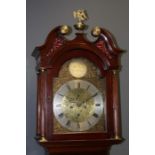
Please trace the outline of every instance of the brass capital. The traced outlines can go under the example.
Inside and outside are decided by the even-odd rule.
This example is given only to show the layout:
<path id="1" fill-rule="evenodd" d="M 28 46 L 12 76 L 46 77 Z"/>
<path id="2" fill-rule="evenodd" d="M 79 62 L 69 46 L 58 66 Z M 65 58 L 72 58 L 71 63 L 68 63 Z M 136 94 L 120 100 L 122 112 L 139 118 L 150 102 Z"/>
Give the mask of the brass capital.
<path id="1" fill-rule="evenodd" d="M 118 140 L 122 140 L 122 138 L 120 136 L 116 135 L 114 139 Z"/>
<path id="2" fill-rule="evenodd" d="M 40 70 L 42 72 L 46 71 L 45 70 L 45 68 L 41 67 Z"/>
<path id="3" fill-rule="evenodd" d="M 119 73 L 119 70 L 113 70 L 113 74 L 116 75 Z"/>
<path id="4" fill-rule="evenodd" d="M 43 135 L 39 141 L 40 142 L 47 142 L 46 138 L 45 138 Z"/>

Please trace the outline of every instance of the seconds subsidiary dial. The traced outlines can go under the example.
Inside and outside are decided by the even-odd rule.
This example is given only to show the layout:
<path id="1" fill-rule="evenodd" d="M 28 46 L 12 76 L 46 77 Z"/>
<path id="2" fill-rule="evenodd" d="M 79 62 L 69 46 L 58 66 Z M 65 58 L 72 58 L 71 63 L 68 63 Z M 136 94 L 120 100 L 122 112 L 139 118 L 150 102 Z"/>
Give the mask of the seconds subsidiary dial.
<path id="1" fill-rule="evenodd" d="M 88 130 L 97 124 L 101 117 L 103 113 L 104 104 L 103 102 L 103 98 L 101 93 L 94 85 L 87 81 L 81 80 L 74 80 L 67 82 L 59 88 L 54 97 L 54 100 L 53 109 L 55 117 L 62 127 L 66 128 L 71 131 L 84 131 Z"/>

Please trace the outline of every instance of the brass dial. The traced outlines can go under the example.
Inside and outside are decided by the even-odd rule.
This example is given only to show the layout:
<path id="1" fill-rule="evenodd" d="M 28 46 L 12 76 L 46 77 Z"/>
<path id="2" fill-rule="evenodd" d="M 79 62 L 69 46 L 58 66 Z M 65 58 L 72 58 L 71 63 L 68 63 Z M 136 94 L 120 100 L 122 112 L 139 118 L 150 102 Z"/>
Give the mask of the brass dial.
<path id="1" fill-rule="evenodd" d="M 94 85 L 87 81 L 81 80 L 74 80 L 67 82 L 63 85 L 60 88 L 56 93 L 54 97 L 54 106 L 53 108 L 55 117 L 60 124 L 64 127 L 71 131 L 84 131 L 88 130 L 98 123 L 98 122 L 100 118 L 103 113 L 104 104 L 103 103 L 103 99 L 101 94 L 97 88 Z"/>

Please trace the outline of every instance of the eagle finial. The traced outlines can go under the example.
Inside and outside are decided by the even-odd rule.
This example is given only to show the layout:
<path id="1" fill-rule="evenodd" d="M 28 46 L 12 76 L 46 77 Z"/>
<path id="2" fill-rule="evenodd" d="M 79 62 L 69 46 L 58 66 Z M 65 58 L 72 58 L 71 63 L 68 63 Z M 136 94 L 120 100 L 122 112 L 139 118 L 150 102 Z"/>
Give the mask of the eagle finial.
<path id="1" fill-rule="evenodd" d="M 73 26 L 78 30 L 82 30 L 86 29 L 87 26 L 84 24 L 84 20 L 85 22 L 88 18 L 88 16 L 86 10 L 80 9 L 76 11 L 73 11 L 73 15 L 76 20 L 77 18 L 77 23 Z"/>

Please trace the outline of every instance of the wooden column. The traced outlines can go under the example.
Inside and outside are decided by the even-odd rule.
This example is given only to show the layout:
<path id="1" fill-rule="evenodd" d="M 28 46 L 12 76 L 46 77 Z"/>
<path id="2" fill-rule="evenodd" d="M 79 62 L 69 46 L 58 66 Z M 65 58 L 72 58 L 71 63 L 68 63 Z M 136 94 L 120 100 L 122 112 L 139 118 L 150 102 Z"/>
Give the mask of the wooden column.
<path id="1" fill-rule="evenodd" d="M 38 129 L 40 132 L 40 137 L 39 141 L 42 142 L 46 141 L 45 136 L 45 109 L 46 93 L 46 70 L 42 68 L 40 70 L 39 80 L 40 82 L 39 81 L 40 85 L 39 94 L 38 98 L 40 98 L 40 104 L 37 106 L 40 106 L 40 109 L 38 109 L 38 117 L 40 117 L 40 121 L 41 120 L 38 125 L 39 128 L 40 126 L 40 129 Z"/>
<path id="2" fill-rule="evenodd" d="M 38 72 L 37 75 L 37 115 L 36 119 L 37 117 L 36 123 L 37 121 L 36 131 L 36 135 L 37 137 L 35 138 L 39 139 L 41 136 L 41 120 L 40 122 L 41 118 L 41 106 L 40 97 L 40 93 L 39 92 L 41 83 L 40 76 L 40 72 Z"/>
<path id="3" fill-rule="evenodd" d="M 113 102 L 114 118 L 114 135 L 115 133 L 114 138 L 117 139 L 121 139 L 122 135 L 121 134 L 121 121 L 120 112 L 120 108 L 119 93 L 119 71 L 117 70 L 113 70 Z"/>

